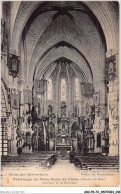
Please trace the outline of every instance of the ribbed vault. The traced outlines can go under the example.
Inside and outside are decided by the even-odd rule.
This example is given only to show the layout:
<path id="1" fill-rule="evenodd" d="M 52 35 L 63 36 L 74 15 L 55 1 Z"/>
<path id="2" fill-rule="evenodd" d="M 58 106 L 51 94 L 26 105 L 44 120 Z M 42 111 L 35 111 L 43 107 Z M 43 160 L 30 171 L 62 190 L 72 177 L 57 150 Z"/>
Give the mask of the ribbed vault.
<path id="1" fill-rule="evenodd" d="M 90 2 L 86 1 L 82 3 L 82 2 L 36 2 L 23 2 L 15 3 L 11 2 L 11 10 L 10 14 L 13 15 L 14 10 L 16 17 L 14 16 L 11 22 L 11 30 L 10 28 L 11 35 L 10 48 L 20 55 L 21 55 L 21 75 L 24 75 L 24 79 L 28 82 L 31 81 L 32 83 L 34 79 L 40 79 L 46 71 L 54 62 L 60 58 L 65 58 L 71 61 L 71 65 L 74 64 L 83 74 L 86 80 L 90 82 L 95 82 L 104 79 L 105 57 L 106 49 L 115 49 L 116 39 L 117 26 L 113 21 L 114 17 L 118 17 L 110 11 L 111 2 L 104 2 L 100 4 L 100 2 Z M 108 16 L 106 18 L 105 12 Z M 24 72 L 28 72 L 25 75 Z"/>
<path id="2" fill-rule="evenodd" d="M 53 48 L 48 54 L 43 57 L 43 61 L 42 59 L 38 65 L 37 63 L 36 69 L 34 67 L 32 68 L 36 70 L 35 76 L 35 79 L 40 79 L 48 66 L 59 58 L 65 57 L 66 58 L 76 64 L 80 70 L 81 71 L 85 74 L 86 79 L 92 82 L 92 73 L 89 65 L 83 57 L 84 56 L 82 56 L 76 51 L 66 47 L 60 47 L 58 48 Z M 30 74 L 32 78 L 32 76 L 30 73 L 29 76 Z"/>
<path id="3" fill-rule="evenodd" d="M 91 2 L 85 1 L 84 4 L 93 12 L 95 16 L 98 20 L 99 21 L 105 35 L 108 49 L 111 48 L 115 48 L 116 46 L 116 38 L 115 31 L 117 31 L 117 28 L 116 23 L 113 22 L 115 16 L 116 19 L 118 17 L 114 14 L 112 14 L 110 8 L 109 4 L 113 4 L 113 2 L 103 2 L 103 7 L 101 2 L 101 5 L 100 2 Z M 41 8 L 41 4 L 44 2 L 36 2 L 38 1 L 33 2 L 29 1 L 31 2 L 25 2 L 17 3 L 14 7 L 11 5 L 12 8 L 11 15 L 14 11 L 14 18 L 13 23 L 14 23 L 11 27 L 12 36 L 11 41 L 11 48 L 13 48 L 18 51 L 18 47 L 21 36 L 23 30 L 25 25 L 32 14 L 40 5 Z M 83 3 L 80 2 L 78 2 L 78 6 Z M 109 17 L 105 17 L 108 13 Z M 116 9 L 117 9 L 116 5 L 115 8 Z M 13 4 L 12 1 L 11 4 Z M 105 12 L 106 14 L 106 15 L 104 14 Z M 109 39 L 110 36 L 110 41 Z M 16 13 L 15 11 L 16 9 Z M 113 44 L 112 42 L 113 40 Z M 118 24 L 118 21 L 117 22 Z"/>

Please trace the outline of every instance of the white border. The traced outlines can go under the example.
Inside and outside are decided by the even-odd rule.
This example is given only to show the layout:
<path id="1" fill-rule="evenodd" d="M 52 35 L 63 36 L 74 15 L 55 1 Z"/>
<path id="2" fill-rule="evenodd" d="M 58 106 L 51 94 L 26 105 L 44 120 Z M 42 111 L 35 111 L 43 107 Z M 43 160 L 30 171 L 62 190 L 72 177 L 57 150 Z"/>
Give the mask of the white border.
<path id="1" fill-rule="evenodd" d="M 47 194 L 52 194 L 56 193 L 59 194 L 63 193 L 72 194 L 70 193 L 74 194 L 78 193 L 82 194 L 86 191 L 88 191 L 90 193 L 119 193 L 119 190 L 121 194 L 121 188 L 119 184 L 119 187 L 1 187 L 0 189 L 0 193 L 4 193 L 5 194 L 9 193 L 20 194 L 29 193 L 34 194 L 38 193 Z M 120 16 L 120 28 L 121 26 L 121 14 Z M 120 114 L 121 112 L 121 103 L 120 105 Z M 2 1 L 0 4 L 0 11 L 1 9 L 1 5 Z M 1 35 L 1 27 L 0 29 L 0 37 Z M 120 175 L 120 183 L 121 181 L 121 173 Z M 0 96 L 0 103 L 1 101 L 1 94 Z M 120 141 L 121 139 L 121 132 L 120 134 Z M 6 1 L 12 1 L 10 0 L 3 0 Z M 11 0 L 14 1 L 20 1 L 18 0 Z M 120 46 L 121 44 L 121 38 L 120 40 Z M 121 57 L 120 59 L 120 65 L 121 63 Z M 0 62 L 0 66 L 1 68 L 1 60 Z M 121 166 L 121 160 L 120 162 L 120 168 Z M 99 1 L 104 1 L 102 0 L 96 0 Z M 0 50 L 0 56 L 1 54 L 1 49 Z M 1 166 L 0 167 L 0 173 L 1 171 Z M 121 83 L 121 78 L 120 80 L 120 85 Z M 28 0 L 29 1 L 34 1 L 32 0 Z M 1 73 L 1 69 L 0 68 L 0 73 Z M 83 1 L 87 1 L 89 0 L 85 0 Z M 90 0 L 88 1 L 92 1 L 94 0 Z M 119 5 L 120 4 L 120 0 L 119 1 Z M 121 8 L 120 6 L 120 10 L 121 12 Z M 121 101 L 121 97 L 120 95 L 120 99 Z M 0 179 L 1 181 L 1 177 L 0 175 Z M 24 0 L 24 1 L 28 1 L 26 0 Z M 47 1 L 49 0 L 44 0 Z M 107 1 L 109 0 L 104 0 Z M 121 50 L 120 53 L 121 55 Z M 121 144 L 120 147 L 121 149 Z M 62 1 L 64 0 L 60 0 Z M 71 1 L 73 0 L 70 0 Z M 0 47 L 1 48 L 1 45 Z M 120 128 L 121 130 L 121 127 Z M 0 163 L 1 164 L 1 161 Z"/>

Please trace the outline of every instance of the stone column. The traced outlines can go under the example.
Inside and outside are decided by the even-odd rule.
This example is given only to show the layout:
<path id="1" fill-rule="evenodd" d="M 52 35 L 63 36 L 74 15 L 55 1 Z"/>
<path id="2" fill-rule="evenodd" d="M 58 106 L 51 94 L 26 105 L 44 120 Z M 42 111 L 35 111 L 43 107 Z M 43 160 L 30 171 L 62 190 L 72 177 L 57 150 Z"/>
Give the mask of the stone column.
<path id="1" fill-rule="evenodd" d="M 16 134 L 16 128 L 14 128 L 14 133 L 13 131 L 14 135 L 14 138 L 11 142 L 11 155 L 14 155 L 12 156 L 17 155 L 17 147 L 16 143 L 17 145 Z"/>
<path id="2" fill-rule="evenodd" d="M 14 124 L 12 120 L 12 113 L 9 117 L 8 122 L 7 120 L 8 124 L 8 129 L 11 134 L 11 151 L 10 155 L 14 155 L 12 156 L 17 155 L 17 148 L 16 144 L 17 146 L 16 134 L 17 126 L 15 125 Z"/>
<path id="3" fill-rule="evenodd" d="M 24 106 L 24 92 L 23 94 L 24 86 L 24 81 L 23 80 L 19 80 L 18 82 L 18 86 L 20 94 L 20 118 L 23 114 Z"/>
<path id="4" fill-rule="evenodd" d="M 49 139 L 49 151 L 50 151 L 54 150 L 55 144 L 55 143 L 54 139 Z"/>
<path id="5" fill-rule="evenodd" d="M 119 155 L 119 126 L 118 111 L 119 101 L 118 97 L 119 93 L 118 89 L 119 87 L 118 88 L 118 83 L 114 82 L 116 83 L 109 83 L 108 85 L 109 89 L 108 100 L 108 107 L 109 123 L 109 155 Z"/>
<path id="6" fill-rule="evenodd" d="M 94 146 L 94 152 L 97 153 L 101 153 L 102 151 L 102 146 L 105 143 L 103 141 L 103 144 L 102 144 L 103 138 L 102 139 L 102 134 L 105 128 L 105 124 L 106 110 L 106 85 L 104 81 L 105 80 L 101 80 L 99 81 L 94 83 L 95 92 L 93 98 L 93 102 L 95 106 L 95 118 L 93 126 L 94 136 L 95 143 Z M 97 134 L 100 133 L 101 135 L 101 147 L 97 147 Z"/>
<path id="7" fill-rule="evenodd" d="M 116 55 L 111 55 L 111 56 L 107 58 L 108 74 L 108 85 L 107 83 L 108 89 L 108 107 L 109 125 L 109 155 L 114 156 L 120 155 L 119 154 L 119 109 L 119 86 L 118 63 L 118 54 L 114 54 Z"/>

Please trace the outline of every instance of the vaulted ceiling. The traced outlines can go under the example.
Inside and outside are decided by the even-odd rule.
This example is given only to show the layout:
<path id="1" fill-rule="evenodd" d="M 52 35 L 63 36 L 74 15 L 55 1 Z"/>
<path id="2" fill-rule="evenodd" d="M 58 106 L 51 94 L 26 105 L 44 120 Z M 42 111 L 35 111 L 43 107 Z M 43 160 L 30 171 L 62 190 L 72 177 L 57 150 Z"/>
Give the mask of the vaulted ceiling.
<path id="1" fill-rule="evenodd" d="M 41 78 L 47 71 L 52 72 L 56 69 L 58 60 L 65 59 L 65 60 L 75 73 L 79 75 L 78 70 L 88 82 L 95 82 L 104 79 L 105 59 L 106 50 L 110 48 L 115 49 L 117 28 L 117 23 L 115 22 L 117 17 L 116 12 L 117 6 L 111 3 L 107 2 L 69 2 L 63 1 L 55 2 L 42 2 L 38 1 L 32 2 L 22 1 L 24 2 L 12 2 L 10 16 L 11 14 L 10 44 L 10 48 L 16 51 L 21 56 L 21 60 L 22 72 L 25 76 L 26 81 L 37 79 L 41 79 Z M 52 71 L 49 71 L 51 67 Z M 113 10 L 111 13 L 111 8 Z M 107 15 L 106 17 L 105 12 Z"/>

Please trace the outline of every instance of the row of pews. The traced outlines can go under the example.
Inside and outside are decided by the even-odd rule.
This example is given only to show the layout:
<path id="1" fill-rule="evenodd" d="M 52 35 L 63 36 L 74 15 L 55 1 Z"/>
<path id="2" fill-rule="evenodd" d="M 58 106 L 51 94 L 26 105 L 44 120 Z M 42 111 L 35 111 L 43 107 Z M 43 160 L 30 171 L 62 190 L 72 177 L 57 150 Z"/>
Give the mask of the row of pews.
<path id="1" fill-rule="evenodd" d="M 19 166 L 29 167 L 34 166 L 38 166 L 44 168 L 48 168 L 55 164 L 56 160 L 57 162 L 57 157 L 56 153 L 47 151 L 42 151 L 44 152 L 36 152 L 29 154 L 31 153 L 22 154 L 14 156 L 3 156 L 1 157 L 1 161 L 2 165 L 7 165 L 9 164 L 10 166 L 14 166 L 19 164 Z"/>
<path id="2" fill-rule="evenodd" d="M 81 168 L 79 169 L 85 170 L 100 169 L 104 169 L 105 171 L 105 169 L 109 170 L 107 169 L 119 170 L 119 157 L 117 156 L 109 156 L 96 153 L 92 153 L 85 155 L 80 154 L 72 152 L 70 154 L 70 162 L 76 164 L 74 165 Z"/>

